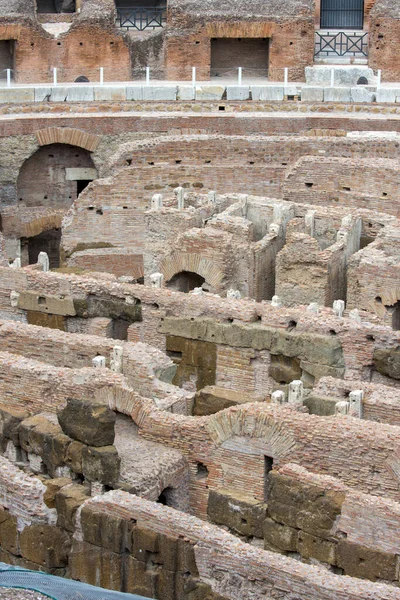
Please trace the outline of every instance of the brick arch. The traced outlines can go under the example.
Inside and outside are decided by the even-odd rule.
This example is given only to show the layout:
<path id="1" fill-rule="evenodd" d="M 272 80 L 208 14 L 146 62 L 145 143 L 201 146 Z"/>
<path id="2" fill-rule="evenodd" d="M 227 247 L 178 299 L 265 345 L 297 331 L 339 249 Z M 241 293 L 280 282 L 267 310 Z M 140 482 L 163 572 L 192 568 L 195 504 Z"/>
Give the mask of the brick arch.
<path id="1" fill-rule="evenodd" d="M 39 145 L 42 146 L 58 143 L 59 144 L 66 144 L 83 148 L 91 152 L 95 151 L 100 143 L 101 137 L 97 135 L 88 133 L 79 129 L 58 127 L 52 127 L 40 130 L 36 132 L 36 137 Z"/>
<path id="2" fill-rule="evenodd" d="M 270 455 L 278 459 L 287 458 L 294 452 L 296 441 L 293 434 L 284 423 L 274 417 L 274 413 L 262 407 L 247 407 L 222 411 L 211 416 L 208 422 L 207 427 L 216 446 L 222 448 L 235 447 L 239 451 L 241 447 L 246 452 L 245 445 L 252 446 L 253 453 Z"/>
<path id="3" fill-rule="evenodd" d="M 210 286 L 216 289 L 220 289 L 225 274 L 210 260 L 198 254 L 194 253 L 174 252 L 163 260 L 160 266 L 161 273 L 164 275 L 164 279 L 167 283 L 175 274 L 186 271 L 195 273 L 203 277 Z"/>

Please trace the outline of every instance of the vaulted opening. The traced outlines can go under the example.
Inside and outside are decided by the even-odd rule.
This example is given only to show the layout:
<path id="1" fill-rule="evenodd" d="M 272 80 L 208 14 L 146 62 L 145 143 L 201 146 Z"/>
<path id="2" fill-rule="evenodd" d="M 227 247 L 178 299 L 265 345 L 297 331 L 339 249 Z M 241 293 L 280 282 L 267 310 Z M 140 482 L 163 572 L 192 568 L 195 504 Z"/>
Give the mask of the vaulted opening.
<path id="1" fill-rule="evenodd" d="M 42 147 L 23 164 L 18 177 L 17 188 L 19 207 L 42 207 L 60 209 L 68 209 L 87 185 L 96 178 L 97 174 L 90 152 L 86 149 L 66 144 L 50 144 Z"/>
<path id="2" fill-rule="evenodd" d="M 39 252 L 45 252 L 48 254 L 49 258 L 50 269 L 60 268 L 60 253 L 61 229 L 50 229 L 52 230 L 45 231 L 35 236 L 21 239 L 21 256 L 23 266 L 30 264 L 36 264 L 38 261 Z"/>
<path id="3" fill-rule="evenodd" d="M 177 291 L 188 293 L 196 288 L 201 287 L 205 282 L 205 278 L 194 272 L 183 271 L 173 276 L 167 284 L 167 288 Z"/>

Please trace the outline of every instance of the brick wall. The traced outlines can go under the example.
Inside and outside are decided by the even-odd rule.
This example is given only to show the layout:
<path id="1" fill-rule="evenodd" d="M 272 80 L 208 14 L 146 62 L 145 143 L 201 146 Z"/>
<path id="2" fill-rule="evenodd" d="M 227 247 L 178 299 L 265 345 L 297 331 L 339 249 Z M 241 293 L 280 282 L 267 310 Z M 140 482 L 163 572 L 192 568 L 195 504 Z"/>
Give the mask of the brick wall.
<path id="1" fill-rule="evenodd" d="M 288 169 L 283 187 L 283 196 L 285 200 L 304 203 L 312 203 L 318 205 L 354 206 L 388 213 L 396 216 L 400 216 L 398 189 L 398 163 L 394 160 L 374 160 L 360 159 L 356 161 L 343 158 L 322 158 L 304 157 L 298 161 L 296 165 Z"/>

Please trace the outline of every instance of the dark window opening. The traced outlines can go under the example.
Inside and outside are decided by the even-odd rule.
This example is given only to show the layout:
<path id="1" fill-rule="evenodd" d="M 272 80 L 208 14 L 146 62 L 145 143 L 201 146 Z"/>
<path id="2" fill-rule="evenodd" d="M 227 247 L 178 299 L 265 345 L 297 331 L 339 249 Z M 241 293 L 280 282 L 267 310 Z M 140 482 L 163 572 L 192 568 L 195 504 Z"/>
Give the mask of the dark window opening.
<path id="1" fill-rule="evenodd" d="M 38 262 L 39 252 L 46 252 L 49 258 L 49 263 L 50 269 L 60 268 L 60 253 L 61 229 L 53 229 L 32 237 L 21 239 L 22 257 L 23 266 L 27 264 L 35 264 Z"/>
<path id="2" fill-rule="evenodd" d="M 305 182 L 305 186 L 308 188 L 312 188 L 313 187 L 313 183 L 309 182 Z"/>
<path id="3" fill-rule="evenodd" d="M 182 360 L 183 354 L 182 352 L 178 351 L 167 350 L 166 353 L 169 358 L 176 364 L 180 364 Z"/>
<path id="4" fill-rule="evenodd" d="M 157 502 L 166 506 L 171 506 L 170 501 L 171 503 L 171 493 L 173 493 L 173 489 L 169 487 L 166 487 L 161 493 L 158 498 Z"/>
<path id="5" fill-rule="evenodd" d="M 113 322 L 113 330 L 112 335 L 113 339 L 124 340 L 122 341 L 127 341 L 128 337 L 128 329 L 130 325 L 131 324 L 127 321 L 122 319 L 114 319 Z"/>
<path id="6" fill-rule="evenodd" d="M 7 75 L 6 71 L 9 69 L 11 70 L 11 78 L 14 79 L 15 57 L 15 40 L 2 40 L 0 43 L 0 79 L 6 79 Z"/>
<path id="7" fill-rule="evenodd" d="M 89 83 L 89 79 L 85 76 L 82 75 L 77 78 L 76 77 L 75 83 Z M 83 45 L 81 41 L 80 45 Z"/>
<path id="8" fill-rule="evenodd" d="M 198 480 L 205 479 L 207 478 L 209 473 L 208 469 L 206 465 L 200 462 L 198 463 L 197 464 L 197 468 L 196 479 Z"/>
<path id="9" fill-rule="evenodd" d="M 339 2 L 336 0 L 321 0 L 321 20 L 320 25 L 321 29 L 363 29 L 364 15 L 364 0 L 342 0 Z"/>
<path id="10" fill-rule="evenodd" d="M 393 306 L 387 307 L 392 315 L 392 329 L 395 330 L 400 330 L 400 301 L 397 301 Z"/>
<path id="11" fill-rule="evenodd" d="M 56 13 L 73 13 L 76 9 L 76 5 L 75 0 L 37 0 L 37 13 L 48 13 L 52 14 Z"/>
<path id="12" fill-rule="evenodd" d="M 77 183 L 77 196 L 90 184 L 92 180 L 79 180 L 75 183 Z"/>
<path id="13" fill-rule="evenodd" d="M 265 503 L 268 499 L 269 487 L 269 481 L 268 474 L 272 471 L 273 467 L 273 458 L 268 456 L 264 455 L 264 499 Z"/>
<path id="14" fill-rule="evenodd" d="M 182 271 L 171 278 L 167 283 L 167 287 L 176 291 L 187 293 L 198 287 L 202 287 L 205 282 L 205 278 L 193 272 Z"/>

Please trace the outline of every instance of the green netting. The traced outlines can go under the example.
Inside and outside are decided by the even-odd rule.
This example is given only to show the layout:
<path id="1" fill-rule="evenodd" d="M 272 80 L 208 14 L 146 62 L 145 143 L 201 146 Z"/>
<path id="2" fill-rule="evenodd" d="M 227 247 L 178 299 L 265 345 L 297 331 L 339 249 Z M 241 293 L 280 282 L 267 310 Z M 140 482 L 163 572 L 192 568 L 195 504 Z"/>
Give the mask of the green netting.
<path id="1" fill-rule="evenodd" d="M 37 571 L 32 571 L 0 562 L 0 587 L 24 589 L 38 592 L 54 600 L 150 600 L 141 596 L 106 590 L 101 588 L 79 582 L 50 575 Z"/>

